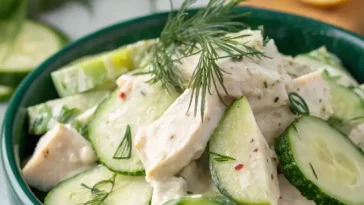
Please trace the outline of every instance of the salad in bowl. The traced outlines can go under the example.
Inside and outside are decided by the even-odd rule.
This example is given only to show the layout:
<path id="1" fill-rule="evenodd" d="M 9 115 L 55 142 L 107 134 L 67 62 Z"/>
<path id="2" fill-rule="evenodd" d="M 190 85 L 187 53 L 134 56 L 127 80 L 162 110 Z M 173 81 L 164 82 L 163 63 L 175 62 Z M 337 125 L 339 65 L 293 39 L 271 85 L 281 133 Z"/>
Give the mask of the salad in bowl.
<path id="1" fill-rule="evenodd" d="M 186 0 L 179 11 L 169 18 L 159 38 L 142 40 L 107 52 L 81 58 L 50 74 L 59 97 L 27 108 L 29 134 L 41 136 L 33 154 L 23 163 L 22 174 L 29 186 L 47 193 L 43 203 L 47 205 L 109 204 L 138 205 L 236 205 L 243 204 L 276 205 L 339 205 L 344 204 L 357 205 L 364 204 L 364 119 L 364 89 L 351 75 L 336 56 L 323 47 L 294 56 L 288 56 L 280 53 L 274 40 L 264 33 L 264 27 L 254 30 L 242 23 L 233 20 L 247 14 L 230 12 L 240 1 L 211 0 L 207 7 L 190 17 L 185 10 L 195 1 Z"/>

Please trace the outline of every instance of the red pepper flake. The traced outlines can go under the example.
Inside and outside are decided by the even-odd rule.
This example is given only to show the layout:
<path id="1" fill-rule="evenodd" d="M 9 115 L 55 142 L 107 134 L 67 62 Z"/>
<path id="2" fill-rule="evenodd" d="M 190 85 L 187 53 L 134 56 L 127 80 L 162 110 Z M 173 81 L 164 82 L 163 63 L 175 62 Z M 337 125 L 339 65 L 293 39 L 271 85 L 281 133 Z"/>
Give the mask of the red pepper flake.
<path id="1" fill-rule="evenodd" d="M 254 152 L 258 152 L 258 148 L 256 148 L 252 151 Z"/>
<path id="2" fill-rule="evenodd" d="M 120 99 L 124 99 L 123 100 L 126 98 L 126 94 L 124 92 L 120 92 L 120 96 L 119 94 Z"/>
<path id="3" fill-rule="evenodd" d="M 240 170 L 244 168 L 244 165 L 243 164 L 239 164 L 235 166 L 235 170 L 239 171 Z"/>

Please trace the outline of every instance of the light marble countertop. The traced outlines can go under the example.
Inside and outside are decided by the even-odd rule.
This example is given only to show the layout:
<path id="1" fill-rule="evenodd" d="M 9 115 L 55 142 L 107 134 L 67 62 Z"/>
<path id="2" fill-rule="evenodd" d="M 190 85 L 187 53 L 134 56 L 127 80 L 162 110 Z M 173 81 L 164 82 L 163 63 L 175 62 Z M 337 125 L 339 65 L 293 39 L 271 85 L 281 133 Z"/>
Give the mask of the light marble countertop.
<path id="1" fill-rule="evenodd" d="M 92 6 L 93 10 L 91 12 L 87 10 L 80 5 L 75 3 L 70 3 L 59 9 L 48 13 L 42 16 L 41 19 L 57 27 L 66 33 L 70 37 L 73 39 L 77 39 L 87 34 L 109 25 L 122 21 L 153 13 L 151 4 L 149 0 L 92 0 Z M 10 205 L 7 195 L 5 179 L 4 178 L 3 169 L 0 163 L 0 205 Z M 155 0 L 156 2 L 155 7 L 157 12 L 162 11 L 168 11 L 170 7 L 169 0 Z M 7 104 L 0 104 L 0 124 L 2 124 L 4 114 L 6 110 Z M 193 6 L 198 7 L 205 5 L 209 0 L 200 0 Z M 182 0 L 173 0 L 173 4 L 176 8 L 184 1 Z"/>

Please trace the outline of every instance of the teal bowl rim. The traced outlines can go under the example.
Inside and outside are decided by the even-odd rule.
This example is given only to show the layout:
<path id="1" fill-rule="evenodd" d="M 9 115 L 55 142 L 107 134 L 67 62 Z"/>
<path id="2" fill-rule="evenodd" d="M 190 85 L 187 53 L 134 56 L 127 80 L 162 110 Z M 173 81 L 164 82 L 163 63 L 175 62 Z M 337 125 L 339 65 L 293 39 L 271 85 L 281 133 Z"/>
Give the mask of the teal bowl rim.
<path id="1" fill-rule="evenodd" d="M 1 160 L 4 167 L 4 173 L 7 181 L 8 189 L 14 193 L 8 193 L 10 194 L 16 193 L 21 201 L 25 204 L 42 204 L 32 192 L 28 186 L 22 178 L 21 173 L 17 165 L 14 152 L 12 131 L 14 120 L 21 102 L 27 91 L 27 87 L 47 68 L 49 64 L 59 57 L 86 41 L 96 38 L 104 33 L 114 29 L 142 22 L 150 18 L 159 18 L 168 16 L 168 12 L 153 14 L 119 23 L 106 27 L 79 39 L 69 44 L 46 60 L 26 77 L 20 84 L 10 102 L 4 118 L 1 134 Z M 319 26 L 321 28 L 337 30 L 355 39 L 360 43 L 363 43 L 364 38 L 354 33 L 338 27 L 331 25 L 309 18 L 288 13 L 246 6 L 243 6 L 236 8 L 235 12 L 240 10 L 245 11 L 248 9 L 254 12 L 260 12 L 265 15 L 278 15 L 274 18 L 280 18 L 284 19 L 288 16 L 293 18 L 298 21 L 313 25 L 311 27 Z M 192 12 L 198 10 L 193 8 Z"/>

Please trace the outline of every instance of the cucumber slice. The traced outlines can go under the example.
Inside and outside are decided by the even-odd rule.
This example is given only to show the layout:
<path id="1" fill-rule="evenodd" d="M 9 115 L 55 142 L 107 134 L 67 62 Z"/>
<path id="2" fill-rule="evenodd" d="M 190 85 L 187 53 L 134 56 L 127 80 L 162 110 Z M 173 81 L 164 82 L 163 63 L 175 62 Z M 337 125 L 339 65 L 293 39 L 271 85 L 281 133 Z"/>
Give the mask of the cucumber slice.
<path id="1" fill-rule="evenodd" d="M 334 112 L 333 116 L 329 119 L 329 123 L 331 124 L 342 132 L 348 135 L 353 127 L 359 124 L 364 122 L 364 104 L 362 99 L 351 89 L 342 86 L 332 81 L 327 80 L 328 85 L 329 85 L 332 98 L 331 101 L 332 107 Z"/>
<path id="2" fill-rule="evenodd" d="M 349 204 L 352 205 L 360 205 L 364 204 L 364 155 L 349 139 L 322 119 L 311 116 L 305 116 L 298 119 L 287 129 L 285 133 L 278 138 L 275 144 L 275 148 L 283 173 L 290 183 L 296 187 L 307 199 L 314 200 L 316 204 L 339 205 Z"/>
<path id="3" fill-rule="evenodd" d="M 112 179 L 114 173 L 103 166 L 99 166 L 95 168 L 79 174 L 62 182 L 50 191 L 46 197 L 44 203 L 46 205 L 75 205 L 84 204 L 92 199 L 91 190 L 80 185 L 84 184 L 91 187 L 103 180 L 107 180 Z M 117 205 L 147 205 L 150 203 L 152 194 L 152 189 L 149 184 L 145 181 L 144 177 L 116 175 L 114 186 L 111 192 L 102 203 L 96 203 L 94 204 Z M 110 184 L 103 186 L 98 186 L 97 188 L 110 191 Z"/>
<path id="4" fill-rule="evenodd" d="M 6 86 L 0 85 L 0 102 L 6 101 L 10 99 L 14 91 L 14 89 L 10 87 Z"/>
<path id="5" fill-rule="evenodd" d="M 46 133 L 49 130 L 58 122 L 62 121 L 62 123 L 70 123 L 76 116 L 100 103 L 104 99 L 110 95 L 110 91 L 101 89 L 102 90 L 95 90 L 80 94 L 59 99 L 52 100 L 44 103 L 29 107 L 28 109 L 29 123 L 29 133 L 39 135 Z"/>
<path id="6" fill-rule="evenodd" d="M 276 166 L 272 161 L 269 147 L 264 137 L 261 133 L 257 125 L 252 111 L 246 98 L 244 97 L 234 102 L 228 110 L 212 136 L 209 144 L 210 158 L 210 168 L 213 180 L 219 191 L 223 194 L 229 197 L 239 204 L 272 205 L 277 205 L 279 197 L 279 187 L 277 179 L 277 170 Z M 221 160 L 217 154 L 231 157 L 237 160 Z"/>
<path id="7" fill-rule="evenodd" d="M 142 53 L 155 41 L 151 40 L 145 40 L 108 52 L 92 56 L 82 58 L 59 70 L 51 73 L 53 81 L 58 93 L 61 97 L 68 96 L 89 90 L 112 81 L 122 74 L 134 69 L 138 68 Z"/>
<path id="8" fill-rule="evenodd" d="M 2 85 L 14 86 L 18 85 L 25 76 L 43 61 L 62 47 L 68 40 L 64 35 L 50 27 L 38 22 L 27 20 L 24 24 L 23 28 L 13 45 L 10 54 L 6 48 L 6 45 L 0 45 L 0 56 L 6 56 L 5 60 L 0 62 L 0 81 Z"/>
<path id="9" fill-rule="evenodd" d="M 235 205 L 237 204 L 225 196 L 219 195 L 214 195 L 216 196 L 210 195 L 212 196 L 204 195 L 191 195 L 189 196 L 183 197 L 178 199 L 172 200 L 165 203 L 162 205 Z"/>
<path id="10" fill-rule="evenodd" d="M 323 47 L 318 48 L 307 53 L 298 55 L 299 56 L 305 56 L 315 61 L 315 62 L 310 62 L 313 64 L 316 62 L 317 63 L 316 65 L 322 64 L 331 66 L 337 69 L 343 70 L 345 71 L 347 70 L 343 67 L 342 63 L 339 58 L 335 55 L 329 52 L 325 46 L 321 46 Z"/>
<path id="11" fill-rule="evenodd" d="M 134 175 L 144 175 L 144 168 L 138 156 L 137 151 L 133 145 L 130 159 L 112 159 L 115 153 L 124 136 L 127 126 L 130 124 L 133 144 L 135 142 L 134 137 L 138 127 L 148 124 L 156 120 L 174 101 L 179 95 L 171 89 L 169 91 L 170 93 L 159 84 L 150 85 L 147 81 L 150 76 L 135 76 L 123 75 L 128 76 L 124 82 L 125 85 L 113 92 L 109 98 L 99 106 L 89 126 L 89 138 L 101 162 L 110 169 L 121 174 Z M 124 93 L 125 86 L 127 90 Z"/>

